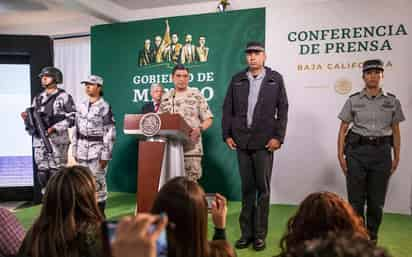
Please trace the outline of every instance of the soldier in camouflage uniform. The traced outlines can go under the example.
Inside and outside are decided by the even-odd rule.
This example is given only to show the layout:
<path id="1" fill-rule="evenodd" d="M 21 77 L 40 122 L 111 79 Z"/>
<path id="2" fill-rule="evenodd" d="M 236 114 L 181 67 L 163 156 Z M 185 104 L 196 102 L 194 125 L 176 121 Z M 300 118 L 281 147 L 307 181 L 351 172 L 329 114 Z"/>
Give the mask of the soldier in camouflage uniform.
<path id="1" fill-rule="evenodd" d="M 43 193 L 46 185 L 50 177 L 62 166 L 67 164 L 68 149 L 70 142 L 68 129 L 74 125 L 75 109 L 75 105 L 72 96 L 56 86 L 64 81 L 61 71 L 54 67 L 44 67 L 39 75 L 41 79 L 41 83 L 45 90 L 34 98 L 32 106 L 38 111 L 47 129 L 47 136 L 52 146 L 53 152 L 49 154 L 46 150 L 45 144 L 39 136 L 33 136 L 34 157 L 37 168 L 37 175 Z M 27 113 L 23 112 L 21 115 L 23 119 L 27 119 Z"/>
<path id="2" fill-rule="evenodd" d="M 78 108 L 76 115 L 75 127 L 72 138 L 72 146 L 73 156 L 78 163 L 83 166 L 89 167 L 95 177 L 98 201 L 99 209 L 104 213 L 107 197 L 106 175 L 108 162 L 112 157 L 112 151 L 116 135 L 114 118 L 110 106 L 102 97 L 103 78 L 92 74 L 87 80 L 80 82 L 86 86 L 86 93 L 90 98 L 83 102 Z"/>
<path id="3" fill-rule="evenodd" d="M 179 113 L 192 129 L 190 136 L 190 141 L 184 143 L 183 147 L 184 155 L 184 161 L 186 176 L 190 179 L 197 181 L 202 176 L 201 162 L 203 151 L 201 133 L 210 127 L 213 121 L 213 116 L 205 99 L 199 90 L 195 88 L 188 87 L 189 81 L 189 70 L 179 63 L 174 68 L 172 72 L 172 78 L 175 88 L 170 90 L 163 95 L 159 112 Z"/>

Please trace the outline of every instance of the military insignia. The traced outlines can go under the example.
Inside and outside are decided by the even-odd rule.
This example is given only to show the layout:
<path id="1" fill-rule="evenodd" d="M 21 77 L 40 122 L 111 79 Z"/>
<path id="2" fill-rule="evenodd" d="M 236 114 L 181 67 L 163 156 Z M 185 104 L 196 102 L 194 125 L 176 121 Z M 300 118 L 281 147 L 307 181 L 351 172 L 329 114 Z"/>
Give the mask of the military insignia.
<path id="1" fill-rule="evenodd" d="M 161 121 L 160 116 L 156 113 L 147 113 L 141 117 L 139 125 L 143 135 L 148 136 L 146 137 L 151 137 L 155 135 L 160 131 L 161 125 Z"/>

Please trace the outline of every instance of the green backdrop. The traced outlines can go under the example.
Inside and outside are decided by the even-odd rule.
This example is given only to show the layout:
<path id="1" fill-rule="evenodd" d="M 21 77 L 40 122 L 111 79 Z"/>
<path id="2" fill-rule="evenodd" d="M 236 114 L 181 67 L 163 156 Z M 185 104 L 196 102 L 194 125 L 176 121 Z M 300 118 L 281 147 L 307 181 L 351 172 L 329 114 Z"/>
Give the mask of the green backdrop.
<path id="1" fill-rule="evenodd" d="M 91 31 L 91 53 L 92 73 L 103 76 L 104 80 L 104 98 L 111 104 L 116 121 L 117 133 L 117 138 L 108 175 L 109 191 L 136 192 L 137 176 L 137 142 L 133 136 L 123 134 L 123 117 L 125 113 L 139 113 L 144 102 L 149 94 L 150 85 L 154 78 L 159 78 L 166 88 L 174 87 L 168 78 L 174 64 L 169 63 L 154 64 L 138 67 L 138 56 L 146 38 L 153 42 L 156 35 L 163 37 L 166 28 L 165 21 L 168 20 L 171 34 L 177 33 L 179 37 L 179 43 L 184 44 L 184 35 L 188 33 L 193 37 L 193 44 L 198 45 L 199 36 L 206 36 L 206 45 L 209 49 L 208 61 L 204 63 L 196 63 L 187 65 L 194 77 L 190 83 L 190 87 L 197 87 L 204 92 L 205 97 L 210 98 L 208 102 L 215 117 L 213 126 L 203 134 L 203 141 L 205 153 L 203 159 L 203 176 L 200 182 L 207 192 L 218 192 L 222 193 L 232 200 L 240 200 L 240 179 L 238 173 L 236 153 L 228 149 L 222 140 L 221 129 L 222 104 L 231 76 L 245 67 L 244 49 L 247 42 L 255 40 L 265 42 L 265 8 L 176 17 L 94 26 Z M 205 74 L 210 74 L 207 81 Z"/>

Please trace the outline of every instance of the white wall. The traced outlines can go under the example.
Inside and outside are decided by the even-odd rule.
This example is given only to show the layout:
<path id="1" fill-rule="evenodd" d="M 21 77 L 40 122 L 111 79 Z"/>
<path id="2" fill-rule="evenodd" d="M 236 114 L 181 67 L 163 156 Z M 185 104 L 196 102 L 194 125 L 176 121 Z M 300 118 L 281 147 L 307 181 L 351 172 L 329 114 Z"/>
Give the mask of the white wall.
<path id="1" fill-rule="evenodd" d="M 64 39 L 54 40 L 54 62 L 56 67 L 62 70 L 64 77 L 64 82 L 62 87 L 71 94 L 76 102 L 83 101 L 86 97 L 84 87 L 79 83 L 83 80 L 85 80 L 90 73 L 91 65 L 90 37 L 82 37 L 78 38 Z"/>
<path id="2" fill-rule="evenodd" d="M 290 105 L 289 122 L 285 147 L 277 156 L 272 183 L 272 201 L 283 203 L 297 203 L 308 193 L 318 190 L 334 191 L 346 196 L 345 180 L 340 171 L 336 157 L 336 145 L 339 122 L 337 115 L 348 96 L 335 93 L 334 86 L 338 79 L 344 78 L 352 82 L 353 88 L 351 94 L 363 88 L 360 69 L 351 69 L 327 71 L 297 72 L 297 64 L 338 63 L 350 63 L 372 58 L 379 58 L 393 62 L 393 67 L 386 70 L 383 88 L 396 95 L 401 101 L 406 118 L 405 122 L 401 123 L 402 144 L 401 151 L 401 161 L 397 171 L 390 181 L 385 207 L 386 211 L 405 213 L 410 213 L 411 203 L 411 185 L 412 147 L 412 128 L 410 122 L 412 118 L 411 106 L 412 98 L 409 62 L 412 56 L 409 49 L 412 42 L 410 36 L 394 37 L 388 38 L 391 42 L 393 50 L 384 52 L 373 52 L 350 54 L 338 54 L 303 56 L 297 54 L 296 44 L 291 44 L 287 39 L 288 32 L 293 31 L 348 27 L 381 24 L 404 24 L 408 29 L 412 29 L 412 21 L 410 17 L 411 3 L 400 4 L 392 1 L 341 1 L 323 2 L 304 4 L 298 6 L 288 6 L 278 7 L 272 4 L 268 7 L 267 17 L 266 42 L 268 53 L 268 64 L 284 74 Z"/>
<path id="3" fill-rule="evenodd" d="M 334 63 L 373 58 L 391 59 L 396 65 L 393 69 L 386 71 L 385 88 L 398 96 L 402 103 L 407 120 L 401 124 L 402 140 L 401 161 L 397 172 L 391 179 L 385 209 L 392 212 L 410 213 L 412 195 L 411 184 L 412 148 L 408 147 L 412 142 L 411 124 L 412 116 L 411 108 L 412 94 L 410 90 L 412 82 L 408 77 L 409 63 L 412 53 L 408 50 L 412 42 L 409 36 L 402 39 L 393 39 L 396 47 L 392 53 L 364 53 L 353 55 L 335 55 L 318 58 L 297 56 L 295 47 L 287 41 L 287 32 L 302 28 L 311 29 L 374 24 L 379 23 L 384 24 L 403 23 L 412 29 L 412 21 L 409 14 L 412 8 L 412 4 L 405 0 L 391 1 L 305 1 L 261 1 L 238 0 L 232 2 L 231 9 L 243 9 L 261 7 L 266 7 L 266 32 L 267 64 L 283 73 L 290 103 L 290 115 L 286 141 L 281 151 L 277 153 L 272 179 L 272 191 L 271 202 L 298 204 L 308 193 L 321 190 L 335 191 L 346 197 L 345 180 L 340 171 L 336 157 L 336 143 L 339 121 L 336 117 L 347 97 L 336 94 L 333 88 L 337 78 L 345 77 L 352 81 L 355 92 L 362 87 L 362 83 L 359 70 L 310 73 L 301 73 L 296 71 L 296 64 L 304 63 L 330 62 Z M 66 80 L 65 87 L 80 100 L 81 96 L 78 90 L 80 81 L 89 71 L 90 58 L 86 42 L 59 41 L 55 43 L 56 65 L 71 74 L 70 80 Z M 216 11 L 216 2 L 203 3 L 135 11 L 127 13 L 127 20 L 135 20 L 205 13 Z M 61 58 L 70 58 L 72 49 L 68 45 L 83 49 L 73 65 L 70 60 Z"/>

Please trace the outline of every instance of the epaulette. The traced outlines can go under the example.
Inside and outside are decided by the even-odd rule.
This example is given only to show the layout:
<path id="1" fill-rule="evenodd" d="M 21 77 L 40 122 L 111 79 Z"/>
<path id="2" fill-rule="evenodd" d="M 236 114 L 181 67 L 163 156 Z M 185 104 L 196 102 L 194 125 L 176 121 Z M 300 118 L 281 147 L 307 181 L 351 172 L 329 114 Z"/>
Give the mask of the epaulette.
<path id="1" fill-rule="evenodd" d="M 397 97 L 393 94 L 388 92 L 386 92 L 387 95 L 395 98 Z"/>
<path id="2" fill-rule="evenodd" d="M 352 97 L 360 94 L 360 92 L 356 92 L 356 93 L 350 95 L 349 97 Z"/>

